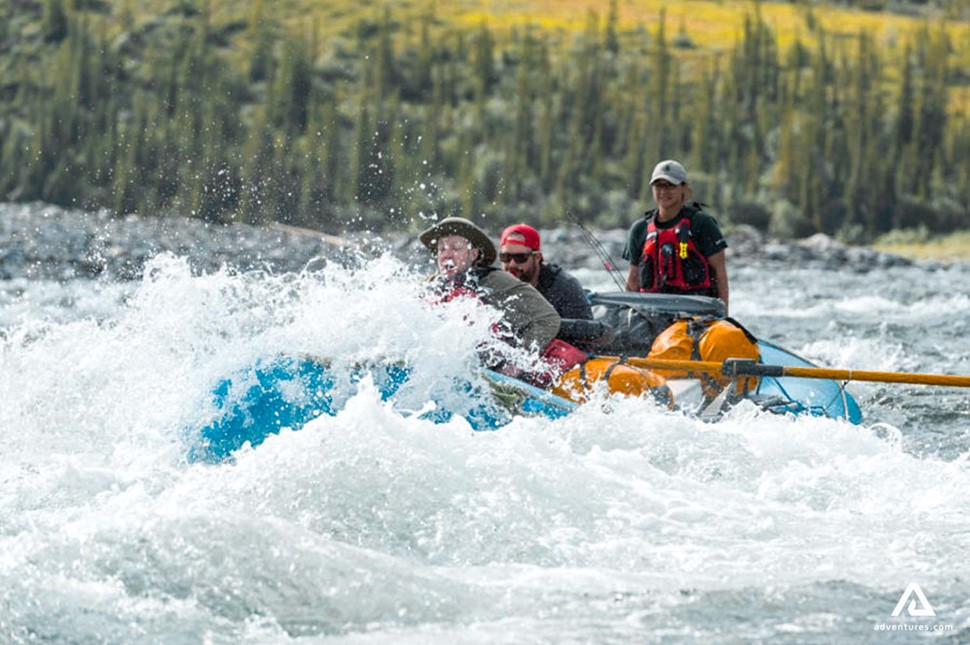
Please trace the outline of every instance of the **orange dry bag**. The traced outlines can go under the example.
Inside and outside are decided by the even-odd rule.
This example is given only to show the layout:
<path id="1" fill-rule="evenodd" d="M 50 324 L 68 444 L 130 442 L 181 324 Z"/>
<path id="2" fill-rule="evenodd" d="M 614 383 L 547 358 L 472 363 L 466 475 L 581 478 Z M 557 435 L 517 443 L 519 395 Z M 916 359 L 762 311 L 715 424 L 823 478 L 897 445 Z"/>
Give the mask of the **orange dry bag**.
<path id="1" fill-rule="evenodd" d="M 610 392 L 636 396 L 648 393 L 664 405 L 673 406 L 673 397 L 665 383 L 665 379 L 657 373 L 627 365 L 613 358 L 593 357 L 564 373 L 552 386 L 552 390 L 556 395 L 577 402 L 585 402 L 594 384 L 601 382 L 605 382 Z"/>
<path id="2" fill-rule="evenodd" d="M 715 319 L 702 317 L 677 320 L 657 336 L 647 357 L 651 359 L 716 362 L 720 363 L 729 358 L 760 360 L 760 354 L 756 339 L 739 324 L 729 319 Z M 686 371 L 656 370 L 667 378 L 700 377 L 705 396 L 714 397 L 730 384 L 732 379 L 721 374 L 707 373 L 690 373 Z M 738 378 L 734 394 L 741 395 L 757 387 L 758 377 Z"/>

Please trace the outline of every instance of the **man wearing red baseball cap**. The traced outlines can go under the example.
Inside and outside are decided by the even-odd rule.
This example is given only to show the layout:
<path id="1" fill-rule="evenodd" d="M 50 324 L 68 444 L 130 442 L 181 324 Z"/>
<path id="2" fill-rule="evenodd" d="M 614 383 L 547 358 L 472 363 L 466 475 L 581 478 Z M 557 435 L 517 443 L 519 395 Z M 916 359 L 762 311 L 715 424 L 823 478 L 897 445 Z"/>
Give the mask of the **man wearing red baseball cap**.
<path id="1" fill-rule="evenodd" d="M 524 282 L 531 284 L 553 305 L 563 319 L 592 319 L 593 315 L 589 301 L 582 287 L 576 278 L 557 265 L 544 263 L 539 232 L 534 228 L 525 224 L 516 224 L 506 228 L 501 235 L 499 257 L 502 268 Z"/>

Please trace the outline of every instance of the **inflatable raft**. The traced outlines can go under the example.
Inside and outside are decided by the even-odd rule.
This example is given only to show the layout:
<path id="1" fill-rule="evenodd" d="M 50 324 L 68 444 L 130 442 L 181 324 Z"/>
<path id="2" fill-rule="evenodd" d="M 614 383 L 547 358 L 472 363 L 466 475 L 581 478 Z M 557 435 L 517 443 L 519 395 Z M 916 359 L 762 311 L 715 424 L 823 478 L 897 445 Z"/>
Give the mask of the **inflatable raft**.
<path id="1" fill-rule="evenodd" d="M 515 415 L 540 415 L 551 419 L 568 415 L 588 398 L 597 384 L 606 385 L 612 394 L 632 396 L 650 396 L 667 407 L 714 420 L 735 402 L 745 398 L 771 412 L 823 416 L 859 423 L 863 419 L 859 407 L 841 383 L 829 380 L 768 376 L 722 379 L 720 385 L 695 374 L 641 369 L 634 364 L 655 350 L 655 341 L 678 320 L 718 320 L 725 315 L 720 300 L 696 296 L 627 293 L 589 294 L 595 317 L 593 321 L 564 321 L 560 337 L 590 353 L 587 363 L 559 376 L 548 390 L 491 370 L 483 370 L 477 379 L 451 383 L 449 401 L 462 401 L 462 409 L 439 402 L 413 414 L 438 423 L 451 420 L 456 414 L 465 418 L 474 430 L 494 430 L 508 424 Z M 412 376 L 410 366 L 397 362 L 347 368 L 315 357 L 277 356 L 246 368 L 221 380 L 212 390 L 213 418 L 200 427 L 187 430 L 189 461 L 219 462 L 247 443 L 254 446 L 285 428 L 297 430 L 315 417 L 336 414 L 367 378 L 383 400 L 393 401 Z M 767 365 L 812 366 L 810 362 L 771 342 L 752 338 L 758 361 Z"/>

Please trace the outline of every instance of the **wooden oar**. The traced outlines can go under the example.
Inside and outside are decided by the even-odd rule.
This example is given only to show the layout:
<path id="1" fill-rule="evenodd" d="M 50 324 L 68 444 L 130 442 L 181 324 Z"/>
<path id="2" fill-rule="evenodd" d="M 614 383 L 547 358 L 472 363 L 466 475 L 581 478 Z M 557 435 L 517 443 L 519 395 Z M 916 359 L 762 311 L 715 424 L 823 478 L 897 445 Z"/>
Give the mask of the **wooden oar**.
<path id="1" fill-rule="evenodd" d="M 845 381 L 865 381 L 919 384 L 960 387 L 970 387 L 970 376 L 919 373 L 887 372 L 773 365 L 761 364 L 749 359 L 727 359 L 723 363 L 685 360 L 669 360 L 630 357 L 623 359 L 628 365 L 649 369 L 689 371 L 719 374 L 730 377 L 745 376 L 760 376 L 826 379 Z M 620 357 L 603 357 L 620 360 Z"/>

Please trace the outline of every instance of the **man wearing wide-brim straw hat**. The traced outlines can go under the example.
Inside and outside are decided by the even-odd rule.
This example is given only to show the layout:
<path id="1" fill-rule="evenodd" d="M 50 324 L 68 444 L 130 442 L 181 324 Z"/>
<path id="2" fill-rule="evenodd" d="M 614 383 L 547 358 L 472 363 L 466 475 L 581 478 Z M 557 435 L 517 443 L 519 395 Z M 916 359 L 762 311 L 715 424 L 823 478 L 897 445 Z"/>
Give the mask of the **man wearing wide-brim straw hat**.
<path id="1" fill-rule="evenodd" d="M 420 241 L 436 258 L 438 274 L 435 278 L 435 290 L 441 301 L 447 301 L 459 296 L 475 296 L 484 303 L 495 307 L 502 312 L 502 338 L 514 345 L 537 351 L 543 350 L 558 335 L 561 319 L 553 306 L 532 286 L 493 266 L 497 256 L 495 245 L 480 228 L 465 218 L 448 217 L 420 233 Z"/>

